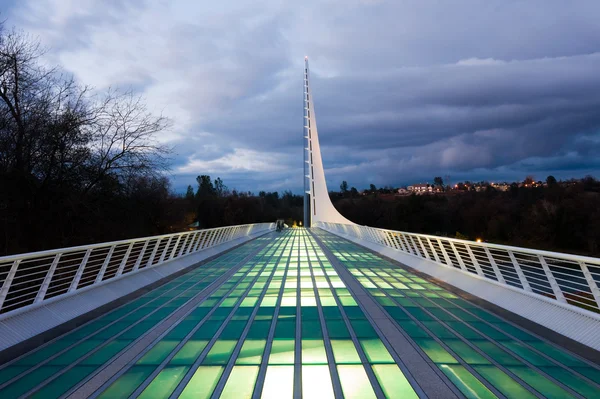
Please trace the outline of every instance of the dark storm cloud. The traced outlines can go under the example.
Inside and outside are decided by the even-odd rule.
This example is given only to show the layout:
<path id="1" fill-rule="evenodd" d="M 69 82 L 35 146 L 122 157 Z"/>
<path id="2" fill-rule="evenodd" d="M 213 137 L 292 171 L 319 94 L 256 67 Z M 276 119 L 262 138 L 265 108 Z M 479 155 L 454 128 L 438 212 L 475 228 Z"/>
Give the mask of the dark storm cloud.
<path id="1" fill-rule="evenodd" d="M 27 0 L 12 7 L 9 14 L 19 26 L 39 34 L 53 49 L 48 58 L 61 63 L 81 80 L 100 88 L 116 84 L 134 87 L 147 97 L 151 106 L 176 119 L 175 131 L 160 138 L 174 146 L 173 174 L 176 187 L 183 188 L 199 174 L 221 175 L 229 186 L 244 190 L 301 188 L 302 62 L 304 54 L 310 55 L 313 93 L 328 179 L 333 190 L 343 178 L 356 187 L 430 180 L 437 175 L 486 180 L 521 178 L 530 172 L 559 175 L 598 173 L 600 118 L 600 39 L 600 3 L 593 1 L 534 0 L 521 2 L 463 0 L 451 2 L 421 1 L 332 0 L 296 3 L 271 0 L 217 4 L 140 0 L 120 9 L 117 2 L 42 0 Z"/>

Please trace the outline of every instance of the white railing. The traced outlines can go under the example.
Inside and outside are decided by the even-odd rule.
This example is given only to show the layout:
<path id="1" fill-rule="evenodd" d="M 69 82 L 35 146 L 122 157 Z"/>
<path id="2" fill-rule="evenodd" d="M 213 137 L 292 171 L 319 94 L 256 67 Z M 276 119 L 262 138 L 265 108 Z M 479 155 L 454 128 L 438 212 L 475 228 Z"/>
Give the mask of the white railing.
<path id="1" fill-rule="evenodd" d="M 589 257 L 516 247 L 476 242 L 436 236 L 395 231 L 364 226 L 318 222 L 315 226 L 336 234 L 347 235 L 395 249 L 414 256 L 432 261 L 447 267 L 451 267 L 489 279 L 536 294 L 598 313 L 600 309 L 600 259 Z"/>
<path id="2" fill-rule="evenodd" d="M 155 267 L 168 261 L 245 236 L 249 236 L 260 232 L 274 229 L 276 223 L 259 223 L 224 227 L 111 242 L 8 256 L 0 258 L 0 313 L 5 313 L 28 306 L 96 284 L 147 268 Z"/>

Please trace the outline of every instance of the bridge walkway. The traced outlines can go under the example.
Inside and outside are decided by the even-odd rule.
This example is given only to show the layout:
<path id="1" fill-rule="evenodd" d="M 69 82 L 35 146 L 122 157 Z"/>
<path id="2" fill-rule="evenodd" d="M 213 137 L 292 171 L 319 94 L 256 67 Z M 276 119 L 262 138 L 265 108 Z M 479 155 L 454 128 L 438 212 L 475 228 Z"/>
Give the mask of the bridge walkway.
<path id="1" fill-rule="evenodd" d="M 0 398 L 32 397 L 36 398 L 81 397 L 118 398 L 128 397 L 159 398 L 179 397 L 190 398 L 335 398 L 409 398 L 424 397 L 517 398 L 540 397 L 567 398 L 600 397 L 600 367 L 585 357 L 574 353 L 482 307 L 461 295 L 359 246 L 321 230 L 292 229 L 280 234 L 272 233 L 242 245 L 34 349 L 0 366 Z"/>

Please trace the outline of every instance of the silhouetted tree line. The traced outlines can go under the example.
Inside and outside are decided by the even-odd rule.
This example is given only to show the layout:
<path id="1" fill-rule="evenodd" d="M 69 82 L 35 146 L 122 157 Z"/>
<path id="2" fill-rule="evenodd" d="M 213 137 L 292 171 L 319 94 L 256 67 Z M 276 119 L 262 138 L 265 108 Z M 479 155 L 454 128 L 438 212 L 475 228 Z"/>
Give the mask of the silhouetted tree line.
<path id="1" fill-rule="evenodd" d="M 155 135 L 169 127 L 169 119 L 151 114 L 141 99 L 129 92 L 110 90 L 103 93 L 93 93 L 90 88 L 77 84 L 73 78 L 56 67 L 48 68 L 39 60 L 44 51 L 37 42 L 21 32 L 5 29 L 0 23 L 0 255 L 97 242 L 168 232 L 175 221 L 183 219 L 179 199 L 170 194 L 168 181 L 161 172 L 166 166 L 168 150 L 155 141 Z"/>
<path id="2" fill-rule="evenodd" d="M 336 208 L 345 216 L 359 224 L 404 231 L 472 239 L 481 238 L 488 242 L 600 256 L 600 182 L 591 176 L 582 179 L 558 183 L 551 175 L 546 181 L 548 185 L 528 188 L 513 184 L 507 192 L 497 191 L 491 186 L 481 192 L 468 191 L 457 195 L 414 195 L 398 197 L 391 199 L 375 195 L 346 197 L 342 195 L 332 195 Z"/>
<path id="3" fill-rule="evenodd" d="M 286 191 L 280 196 L 278 192 L 270 192 L 260 191 L 257 196 L 250 192 L 240 192 L 234 189 L 230 191 L 219 177 L 213 181 L 209 175 L 202 175 L 197 177 L 197 185 L 196 190 L 190 185 L 187 189 L 185 197 L 190 210 L 195 210 L 195 218 L 201 228 L 208 228 L 249 223 L 272 222 L 278 219 L 284 219 L 291 226 L 296 221 L 302 220 L 303 210 L 303 198 L 299 195 L 295 195 L 290 191 Z"/>

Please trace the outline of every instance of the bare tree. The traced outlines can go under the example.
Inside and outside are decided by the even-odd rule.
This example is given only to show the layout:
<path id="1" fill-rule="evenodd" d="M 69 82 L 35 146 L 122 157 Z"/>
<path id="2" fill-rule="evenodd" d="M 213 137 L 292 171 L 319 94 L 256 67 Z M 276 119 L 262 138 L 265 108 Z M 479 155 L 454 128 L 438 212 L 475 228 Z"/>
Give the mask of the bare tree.
<path id="1" fill-rule="evenodd" d="M 161 144 L 156 138 L 157 134 L 168 129 L 171 125 L 171 121 L 162 115 L 156 116 L 149 112 L 141 97 L 131 92 L 120 92 L 116 90 L 109 90 L 94 107 L 95 118 L 93 124 L 89 127 L 91 138 L 90 146 L 93 155 L 91 161 L 91 177 L 87 183 L 85 191 L 89 191 L 103 178 L 108 174 L 131 175 L 150 174 L 166 169 L 167 165 L 166 155 L 170 152 L 169 148 Z"/>

